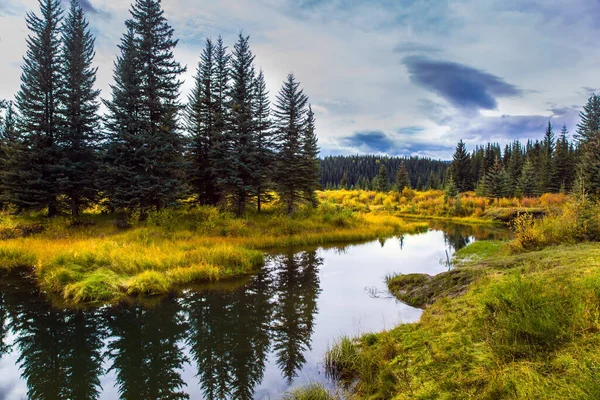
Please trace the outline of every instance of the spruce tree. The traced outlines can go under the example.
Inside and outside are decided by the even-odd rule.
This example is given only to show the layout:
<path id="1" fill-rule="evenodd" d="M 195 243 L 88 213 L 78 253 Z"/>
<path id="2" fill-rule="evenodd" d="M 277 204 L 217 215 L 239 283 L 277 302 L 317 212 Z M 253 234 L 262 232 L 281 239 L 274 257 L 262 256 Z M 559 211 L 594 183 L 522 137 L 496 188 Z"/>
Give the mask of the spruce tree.
<path id="1" fill-rule="evenodd" d="M 348 173 L 346 172 L 344 172 L 343 176 L 340 182 L 340 188 L 343 189 L 348 189 L 349 187 L 349 180 Z M 360 180 L 359 181 L 360 183 Z"/>
<path id="2" fill-rule="evenodd" d="M 3 209 L 10 203 L 14 204 L 19 208 L 22 203 L 19 197 L 21 186 L 21 167 L 26 154 L 22 138 L 17 129 L 17 117 L 13 102 L 6 103 L 6 110 L 4 117 L 0 123 L 0 200 Z"/>
<path id="3" fill-rule="evenodd" d="M 300 167 L 302 180 L 301 185 L 303 199 L 307 201 L 314 206 L 318 206 L 318 202 L 315 193 L 319 186 L 320 172 L 319 150 L 315 127 L 315 118 L 311 106 L 309 105 L 301 135 L 301 163 Z"/>
<path id="4" fill-rule="evenodd" d="M 131 117 L 137 137 L 133 140 L 133 160 L 125 160 L 118 155 L 112 168 L 118 173 L 127 170 L 134 173 L 131 187 L 125 187 L 121 184 L 112 192 L 111 200 L 116 207 L 138 207 L 144 212 L 152 208 L 159 209 L 171 204 L 181 196 L 183 189 L 183 173 L 185 166 L 182 155 L 184 143 L 177 120 L 178 113 L 182 108 L 178 101 L 179 91 L 182 82 L 177 77 L 186 70 L 174 59 L 173 51 L 178 41 L 173 39 L 173 30 L 166 20 L 159 0 L 136 0 L 131 9 L 131 19 L 126 22 L 129 31 L 124 39 L 132 42 L 135 68 L 124 66 L 133 74 L 132 78 L 137 82 L 137 88 L 132 91 L 124 94 L 129 97 L 136 110 L 135 119 Z M 113 104 L 117 101 L 113 91 Z"/>
<path id="5" fill-rule="evenodd" d="M 227 121 L 227 128 L 230 142 L 224 166 L 228 167 L 219 178 L 219 184 L 225 194 L 231 197 L 238 216 L 244 213 L 246 204 L 254 189 L 256 167 L 258 163 L 257 158 L 257 140 L 255 136 L 253 108 L 254 102 L 254 89 L 255 71 L 253 66 L 254 58 L 249 46 L 249 36 L 244 36 L 240 33 L 232 53 L 231 64 L 231 84 L 229 90 L 229 113 Z"/>
<path id="6" fill-rule="evenodd" d="M 99 142 L 98 119 L 97 113 L 99 106 L 98 100 L 99 90 L 95 90 L 96 68 L 91 67 L 94 56 L 94 39 L 88 29 L 88 23 L 77 0 L 71 0 L 70 10 L 63 27 L 63 46 L 62 61 L 64 88 L 60 97 L 61 128 L 57 140 L 61 153 L 59 168 L 59 185 L 60 193 L 66 195 L 69 200 L 73 217 L 78 215 L 82 204 L 91 202 L 95 199 L 97 190 L 95 180 L 95 176 L 97 168 L 96 157 L 96 150 Z"/>
<path id="7" fill-rule="evenodd" d="M 579 114 L 581 120 L 577 127 L 574 137 L 581 145 L 585 145 L 590 140 L 598 135 L 600 131 L 600 96 L 593 93 Z"/>
<path id="8" fill-rule="evenodd" d="M 582 183 L 583 189 L 595 199 L 600 199 L 600 136 L 593 136 L 586 140 L 585 149 L 581 161 Z"/>
<path id="9" fill-rule="evenodd" d="M 508 174 L 503 167 L 498 157 L 496 157 L 495 162 L 489 170 L 485 177 L 485 193 L 487 197 L 493 198 L 497 199 L 510 196 L 510 179 Z"/>
<path id="10" fill-rule="evenodd" d="M 373 188 L 375 191 L 384 192 L 388 191 L 389 187 L 387 172 L 387 170 L 386 166 L 382 164 L 379 169 L 379 171 L 377 175 L 373 180 Z"/>
<path id="11" fill-rule="evenodd" d="M 217 86 L 215 80 L 216 65 L 215 60 L 215 49 L 211 40 L 207 39 L 205 48 L 202 53 L 195 78 L 195 85 L 190 95 L 185 117 L 187 130 L 192 138 L 188 155 L 189 160 L 187 174 L 187 179 L 200 204 L 216 205 L 220 199 L 215 170 L 215 147 L 220 138 L 221 133 L 216 128 L 216 106 Z"/>
<path id="12" fill-rule="evenodd" d="M 402 161 L 401 165 L 397 172 L 395 182 L 395 189 L 400 192 L 405 188 L 411 188 L 411 185 L 409 175 L 404 161 Z"/>
<path id="13" fill-rule="evenodd" d="M 533 163 L 530 159 L 527 159 L 524 164 L 521 173 L 517 186 L 517 195 L 524 197 L 533 197 L 539 195 L 539 177 Z"/>
<path id="14" fill-rule="evenodd" d="M 27 40 L 27 51 L 22 69 L 21 85 L 16 97 L 16 104 L 20 115 L 18 128 L 23 137 L 23 152 L 16 167 L 19 171 L 20 184 L 17 191 L 12 194 L 14 202 L 21 208 L 47 208 L 49 217 L 55 216 L 58 211 L 57 195 L 58 197 L 57 167 L 59 160 L 57 141 L 60 119 L 58 111 L 59 94 L 62 86 L 60 71 L 60 26 L 62 15 L 60 0 L 40 0 L 41 18 L 31 12 L 27 14 L 26 23 L 31 33 Z"/>
<path id="15" fill-rule="evenodd" d="M 214 145 L 211 150 L 212 174 L 217 183 L 218 189 L 216 197 L 218 201 L 222 200 L 223 195 L 220 191 L 222 186 L 219 183 L 227 180 L 230 171 L 229 158 L 231 151 L 231 137 L 226 125 L 229 117 L 229 105 L 228 96 L 230 92 L 231 56 L 228 52 L 221 36 L 219 36 L 216 43 L 214 51 L 214 58 L 215 68 L 213 80 L 215 85 L 214 96 L 214 113 L 215 135 Z"/>
<path id="16" fill-rule="evenodd" d="M 277 159 L 274 171 L 274 179 L 276 190 L 281 200 L 286 206 L 288 213 L 292 213 L 297 204 L 302 198 L 303 184 L 303 170 L 299 168 L 302 164 L 302 138 L 307 110 L 308 97 L 299 87 L 299 83 L 291 72 L 285 80 L 274 105 L 274 112 L 276 132 Z"/>
<path id="17" fill-rule="evenodd" d="M 551 192 L 556 191 L 551 180 L 553 175 L 553 158 L 555 146 L 555 137 L 553 132 L 551 123 L 549 121 L 542 144 L 542 156 L 540 176 L 540 187 L 542 192 Z"/>
<path id="18" fill-rule="evenodd" d="M 111 209 L 132 210 L 140 206 L 140 192 L 138 188 L 138 176 L 145 174 L 143 161 L 138 155 L 144 145 L 144 139 L 141 127 L 141 105 L 139 100 L 141 96 L 141 67 L 135 42 L 135 34 L 131 26 L 122 39 L 119 47 L 121 54 L 115 63 L 113 78 L 115 82 L 111 85 L 112 93 L 112 100 L 103 102 L 108 109 L 106 120 L 107 140 L 103 150 L 102 165 L 99 182 L 104 195 L 108 197 L 108 205 Z"/>
<path id="19" fill-rule="evenodd" d="M 456 148 L 450 170 L 455 183 L 459 191 L 462 192 L 473 190 L 471 172 L 472 170 L 471 161 L 465 144 L 461 139 L 456 147 Z"/>
<path id="20" fill-rule="evenodd" d="M 551 181 L 552 182 L 554 191 L 569 192 L 572 185 L 573 177 L 574 179 L 572 161 L 570 156 L 569 143 L 567 137 L 567 129 L 565 124 L 562 129 L 560 137 L 557 140 L 555 150 L 555 156 L 553 160 L 553 167 L 552 169 L 553 173 Z"/>
<path id="21" fill-rule="evenodd" d="M 260 70 L 254 85 L 253 109 L 254 127 L 256 143 L 256 153 L 254 171 L 254 179 L 253 188 L 257 203 L 257 211 L 260 212 L 263 201 L 270 199 L 270 190 L 272 187 L 270 180 L 272 173 L 274 159 L 273 142 L 274 141 L 271 117 L 270 103 L 263 71 Z"/>

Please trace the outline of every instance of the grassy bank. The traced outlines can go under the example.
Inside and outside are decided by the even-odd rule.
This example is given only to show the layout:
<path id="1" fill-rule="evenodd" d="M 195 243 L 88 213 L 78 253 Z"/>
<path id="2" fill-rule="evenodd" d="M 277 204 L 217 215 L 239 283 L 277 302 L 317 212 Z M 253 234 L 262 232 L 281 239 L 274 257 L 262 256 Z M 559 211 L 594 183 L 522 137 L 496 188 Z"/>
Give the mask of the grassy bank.
<path id="1" fill-rule="evenodd" d="M 318 245 L 366 240 L 427 229 L 426 223 L 406 222 L 396 217 L 374 213 L 357 213 L 325 202 L 315 209 L 302 209 L 290 217 L 273 208 L 263 214 L 249 214 L 244 219 L 207 207 L 191 207 L 150 214 L 146 221 L 126 223 L 114 216 L 91 212 L 76 221 L 61 217 L 50 220 L 37 215 L 21 216 L 1 215 L 0 222 L 0 268 L 28 267 L 33 269 L 43 290 L 54 293 L 71 303 L 94 302 L 114 302 L 126 296 L 149 295 L 166 293 L 181 285 L 199 281 L 213 281 L 246 275 L 262 267 L 264 250 L 293 246 Z"/>
<path id="2" fill-rule="evenodd" d="M 318 197 L 323 201 L 330 202 L 351 210 L 364 212 L 373 211 L 380 211 L 403 217 L 417 217 L 421 218 L 451 220 L 463 223 L 487 223 L 491 221 L 499 221 L 506 222 L 521 213 L 544 214 L 559 210 L 570 200 L 569 196 L 562 194 L 546 194 L 537 198 L 512 198 L 494 199 L 478 196 L 473 192 L 464 193 L 456 197 L 448 197 L 440 190 L 417 191 L 406 188 L 401 192 L 396 191 L 382 192 L 359 190 L 336 190 L 320 192 Z"/>
<path id="3" fill-rule="evenodd" d="M 451 272 L 432 277 L 420 275 L 403 275 L 389 279 L 390 290 L 403 300 L 426 309 L 418 323 L 401 325 L 389 331 L 353 338 L 343 337 L 328 351 L 326 360 L 329 373 L 352 390 L 356 398 L 383 399 L 581 399 L 600 398 L 600 243 L 580 241 L 596 238 L 598 214 L 592 204 L 566 204 L 560 213 L 537 221 L 524 216 L 516 225 L 516 238 L 508 243 L 475 243 L 456 254 L 460 265 Z"/>

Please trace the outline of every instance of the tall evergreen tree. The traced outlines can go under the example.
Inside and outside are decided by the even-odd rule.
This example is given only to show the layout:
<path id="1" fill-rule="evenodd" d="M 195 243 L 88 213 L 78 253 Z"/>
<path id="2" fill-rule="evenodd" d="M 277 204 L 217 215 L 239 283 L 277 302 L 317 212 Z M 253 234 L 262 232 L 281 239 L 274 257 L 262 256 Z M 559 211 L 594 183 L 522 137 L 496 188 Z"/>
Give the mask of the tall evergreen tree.
<path id="1" fill-rule="evenodd" d="M 0 126 L 0 202 L 3 208 L 10 203 L 17 205 L 18 208 L 22 203 L 19 197 L 21 190 L 21 167 L 26 160 L 24 158 L 26 155 L 24 144 L 22 138 L 17 129 L 17 117 L 13 101 L 6 104 L 6 111 Z"/>
<path id="2" fill-rule="evenodd" d="M 227 122 L 227 127 L 230 143 L 225 162 L 226 169 L 223 175 L 219 177 L 219 183 L 225 194 L 231 196 L 237 215 L 241 215 L 245 211 L 246 203 L 253 192 L 254 176 L 257 160 L 257 139 L 255 135 L 253 114 L 255 70 L 253 66 L 254 58 L 249 46 L 249 36 L 244 36 L 240 33 L 232 53 L 231 64 L 231 85 L 229 89 L 229 114 Z"/>
<path id="3" fill-rule="evenodd" d="M 565 124 L 562 129 L 560 137 L 557 140 L 555 150 L 555 156 L 553 160 L 552 176 L 551 183 L 552 181 L 554 191 L 566 192 L 570 190 L 574 176 L 573 173 L 574 169 L 572 163 L 567 135 L 568 132 Z"/>
<path id="4" fill-rule="evenodd" d="M 408 172 L 406 168 L 406 164 L 403 160 L 400 167 L 397 172 L 395 182 L 395 187 L 397 191 L 401 192 L 405 187 L 411 188 L 410 180 Z"/>
<path id="5" fill-rule="evenodd" d="M 591 139 L 599 135 L 600 129 L 600 96 L 593 93 L 579 114 L 581 121 L 577 126 L 576 133 L 574 136 L 579 143 L 584 145 Z"/>
<path id="6" fill-rule="evenodd" d="M 21 85 L 16 97 L 16 102 L 19 113 L 19 130 L 23 136 L 25 151 L 19 163 L 20 184 L 17 192 L 13 193 L 13 200 L 19 207 L 36 208 L 47 207 L 49 217 L 55 216 L 58 211 L 58 201 L 57 167 L 59 158 L 57 142 L 59 125 L 58 102 L 62 84 L 60 73 L 60 26 L 62 15 L 60 0 L 40 0 L 41 18 L 31 12 L 27 14 L 26 20 L 27 26 L 31 33 L 27 40 L 27 51 L 22 69 Z"/>
<path id="7" fill-rule="evenodd" d="M 310 105 L 309 105 L 307 114 L 301 134 L 301 163 L 299 167 L 301 171 L 301 187 L 303 199 L 309 202 L 314 206 L 318 205 L 318 201 L 316 197 L 315 192 L 319 186 L 320 172 L 320 166 L 318 142 L 317 140 L 314 114 Z"/>
<path id="8" fill-rule="evenodd" d="M 533 163 L 530 159 L 527 159 L 524 164 L 521 173 L 521 175 L 518 182 L 516 191 L 519 196 L 529 197 L 538 196 L 539 194 L 539 177 Z"/>
<path id="9" fill-rule="evenodd" d="M 497 199 L 510 196 L 509 176 L 500 162 L 500 158 L 496 157 L 495 162 L 489 170 L 485 178 L 485 190 L 486 196 Z"/>
<path id="10" fill-rule="evenodd" d="M 215 84 L 214 99 L 214 113 L 215 135 L 214 145 L 211 150 L 211 154 L 212 164 L 211 168 L 213 176 L 217 183 L 227 180 L 228 175 L 230 171 L 229 158 L 228 156 L 231 152 L 231 136 L 226 126 L 229 117 L 229 104 L 228 97 L 230 93 L 231 55 L 229 54 L 221 36 L 219 36 L 216 43 L 214 53 L 215 70 L 213 79 Z M 220 202 L 223 194 L 218 192 L 216 197 Z M 217 185 L 219 191 L 221 185 Z"/>
<path id="11" fill-rule="evenodd" d="M 97 168 L 96 157 L 96 151 L 99 140 L 98 124 L 99 90 L 94 89 L 97 69 L 92 67 L 92 63 L 94 55 L 94 39 L 88 29 L 88 23 L 77 0 L 71 0 L 70 10 L 63 27 L 63 49 L 62 60 L 64 87 L 60 97 L 61 103 L 60 109 L 62 125 L 57 140 L 61 153 L 59 168 L 59 185 L 60 193 L 66 195 L 70 199 L 71 212 L 73 216 L 78 216 L 81 204 L 95 200 L 97 190 L 95 182 L 95 176 Z"/>
<path id="12" fill-rule="evenodd" d="M 132 99 L 137 112 L 135 118 L 131 118 L 136 130 L 134 144 L 133 159 L 119 164 L 123 157 L 117 157 L 113 169 L 129 170 L 131 163 L 135 165 L 134 180 L 129 188 L 119 185 L 118 190 L 113 190 L 111 199 L 116 206 L 135 206 L 145 211 L 151 208 L 160 209 L 178 199 L 182 193 L 184 164 L 182 155 L 184 142 L 178 125 L 177 116 L 182 107 L 178 102 L 179 90 L 182 82 L 177 77 L 186 70 L 174 59 L 173 50 L 177 43 L 173 38 L 173 30 L 166 20 L 159 0 L 137 0 L 131 9 L 131 19 L 126 22 L 129 31 L 124 40 L 132 42 L 134 59 L 137 70 L 126 66 L 138 83 L 138 88 L 133 92 L 140 96 Z M 111 106 L 115 108 L 117 101 L 113 93 L 113 100 Z M 133 93 L 129 92 L 124 95 L 130 97 Z"/>
<path id="13" fill-rule="evenodd" d="M 270 199 L 269 192 L 271 188 L 270 179 L 274 160 L 273 143 L 273 133 L 271 117 L 270 103 L 263 71 L 261 69 L 255 81 L 254 106 L 254 126 L 256 142 L 256 151 L 254 177 L 254 191 L 257 202 L 257 211 L 261 211 L 262 201 Z"/>
<path id="14" fill-rule="evenodd" d="M 302 163 L 302 139 L 307 109 L 308 97 L 299 87 L 300 83 L 296 79 L 294 75 L 290 72 L 275 100 L 274 111 L 276 134 L 277 158 L 274 175 L 274 179 L 279 197 L 286 206 L 288 213 L 292 213 L 296 205 L 302 198 L 303 184 L 303 171 L 301 167 Z"/>
<path id="15" fill-rule="evenodd" d="M 144 145 L 143 136 L 140 120 L 142 119 L 140 102 L 141 90 L 140 62 L 135 44 L 135 34 L 131 26 L 122 39 L 119 47 L 121 54 L 115 63 L 114 76 L 115 83 L 111 86 L 112 92 L 112 100 L 103 102 L 108 109 L 106 120 L 107 139 L 103 153 L 100 187 L 109 199 L 109 207 L 130 210 L 140 206 L 140 202 L 137 178 L 144 173 L 144 165 L 139 156 Z"/>
<path id="16" fill-rule="evenodd" d="M 549 121 L 542 144 L 542 149 L 543 151 L 541 164 L 540 185 L 542 192 L 551 192 L 556 191 L 553 183 L 551 180 L 553 176 L 553 159 L 555 147 L 555 138 L 551 124 Z"/>
<path id="17" fill-rule="evenodd" d="M 218 186 L 215 169 L 215 147 L 220 138 L 221 133 L 217 129 L 215 120 L 217 113 L 216 107 L 217 87 L 215 79 L 216 64 L 215 59 L 215 48 L 211 40 L 207 39 L 197 70 L 194 87 L 189 97 L 189 101 L 186 111 L 186 127 L 191 136 L 191 142 L 189 154 L 189 161 L 187 177 L 189 182 L 198 198 L 200 204 L 216 205 L 219 200 Z"/>
<path id="18" fill-rule="evenodd" d="M 373 180 L 373 189 L 376 191 L 384 192 L 388 191 L 389 187 L 388 177 L 387 173 L 387 169 L 385 165 L 381 164 L 379 171 L 377 175 Z"/>
<path id="19" fill-rule="evenodd" d="M 460 193 L 465 191 L 472 190 L 473 186 L 471 174 L 472 169 L 471 162 L 465 143 L 461 139 L 457 146 L 454 154 L 450 172 Z"/>

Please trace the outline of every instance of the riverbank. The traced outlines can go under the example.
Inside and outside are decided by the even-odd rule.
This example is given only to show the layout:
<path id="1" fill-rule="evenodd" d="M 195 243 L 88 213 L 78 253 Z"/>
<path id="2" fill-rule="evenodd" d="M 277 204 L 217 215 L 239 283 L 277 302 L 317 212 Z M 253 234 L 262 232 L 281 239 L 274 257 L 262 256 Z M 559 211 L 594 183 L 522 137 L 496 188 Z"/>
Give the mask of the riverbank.
<path id="1" fill-rule="evenodd" d="M 432 277 L 416 274 L 391 277 L 388 281 L 390 291 L 403 301 L 426 310 L 418 323 L 401 325 L 386 332 L 364 335 L 358 338 L 342 337 L 329 351 L 326 358 L 329 374 L 351 390 L 357 398 L 390 399 L 441 398 L 516 399 L 583 399 L 600 398 L 600 243 L 582 241 L 596 237 L 598 216 L 592 205 L 567 205 L 562 213 L 537 221 L 524 217 L 516 222 L 516 238 L 510 242 L 477 242 L 459 251 L 455 259 L 458 264 L 454 270 Z"/>
<path id="2" fill-rule="evenodd" d="M 120 220 L 116 216 L 90 212 L 75 221 L 61 217 L 50 220 L 36 215 L 22 216 L 1 215 L 0 223 L 0 268 L 31 267 L 42 290 L 58 295 L 69 303 L 111 303 L 128 296 L 164 294 L 182 285 L 199 281 L 212 281 L 235 278 L 257 271 L 264 264 L 263 253 L 267 250 L 296 246 L 319 245 L 367 240 L 426 230 L 428 224 L 421 222 L 407 222 L 393 216 L 376 213 L 357 213 L 329 204 L 321 204 L 317 209 L 302 209 L 290 217 L 274 209 L 261 214 L 250 214 L 242 219 L 210 207 L 191 207 L 151 214 L 145 222 Z"/>

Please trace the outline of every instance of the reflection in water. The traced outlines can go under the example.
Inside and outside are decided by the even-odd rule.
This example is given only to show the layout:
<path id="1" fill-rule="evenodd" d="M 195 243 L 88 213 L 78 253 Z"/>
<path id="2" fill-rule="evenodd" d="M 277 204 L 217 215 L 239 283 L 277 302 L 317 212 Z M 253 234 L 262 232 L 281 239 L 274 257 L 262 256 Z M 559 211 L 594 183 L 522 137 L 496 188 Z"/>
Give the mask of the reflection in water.
<path id="1" fill-rule="evenodd" d="M 277 359 L 277 363 L 285 378 L 291 383 L 296 374 L 306 361 L 304 356 L 304 352 L 311 349 L 310 339 L 313 332 L 314 317 L 317 310 L 317 297 L 319 293 L 319 279 L 317 273 L 318 268 L 323 262 L 314 251 L 295 254 L 289 254 L 275 257 L 275 261 L 280 267 L 276 275 L 275 283 L 277 303 L 275 311 L 273 327 L 273 336 L 274 348 Z"/>
<path id="2" fill-rule="evenodd" d="M 186 332 L 184 317 L 176 300 L 168 299 L 158 308 L 145 309 L 141 306 L 108 308 L 104 314 L 106 325 L 112 339 L 108 347 L 107 357 L 114 361 L 110 369 L 116 372 L 116 382 L 122 399 L 186 399 L 190 397 L 181 390 L 185 385 L 180 373 L 186 358 L 179 344 Z"/>
<path id="3" fill-rule="evenodd" d="M 268 256 L 266 267 L 245 283 L 222 283 L 213 288 L 185 292 L 181 297 L 168 297 L 153 307 L 124 305 L 84 311 L 52 308 L 46 298 L 37 291 L 31 277 L 25 272 L 0 272 L 0 369 L 7 378 L 0 376 L 0 398 L 63 399 L 86 399 L 109 398 L 118 396 L 123 399 L 185 399 L 202 397 L 208 399 L 253 399 L 256 390 L 281 392 L 292 381 L 315 378 L 315 365 L 322 356 L 327 341 L 342 333 L 354 334 L 354 318 L 382 318 L 384 309 L 389 319 L 400 309 L 418 318 L 418 312 L 389 300 L 372 298 L 365 294 L 365 285 L 383 284 L 383 277 L 392 271 L 429 268 L 435 273 L 441 271 L 434 261 L 448 246 L 459 249 L 474 239 L 500 238 L 506 231 L 480 230 L 474 226 L 446 226 L 444 231 L 397 238 L 388 244 L 384 240 L 359 246 L 307 251 Z M 322 253 L 328 254 L 327 273 L 321 272 L 324 261 Z M 12 388 L 19 379 L 24 383 L 19 393 Z"/>

